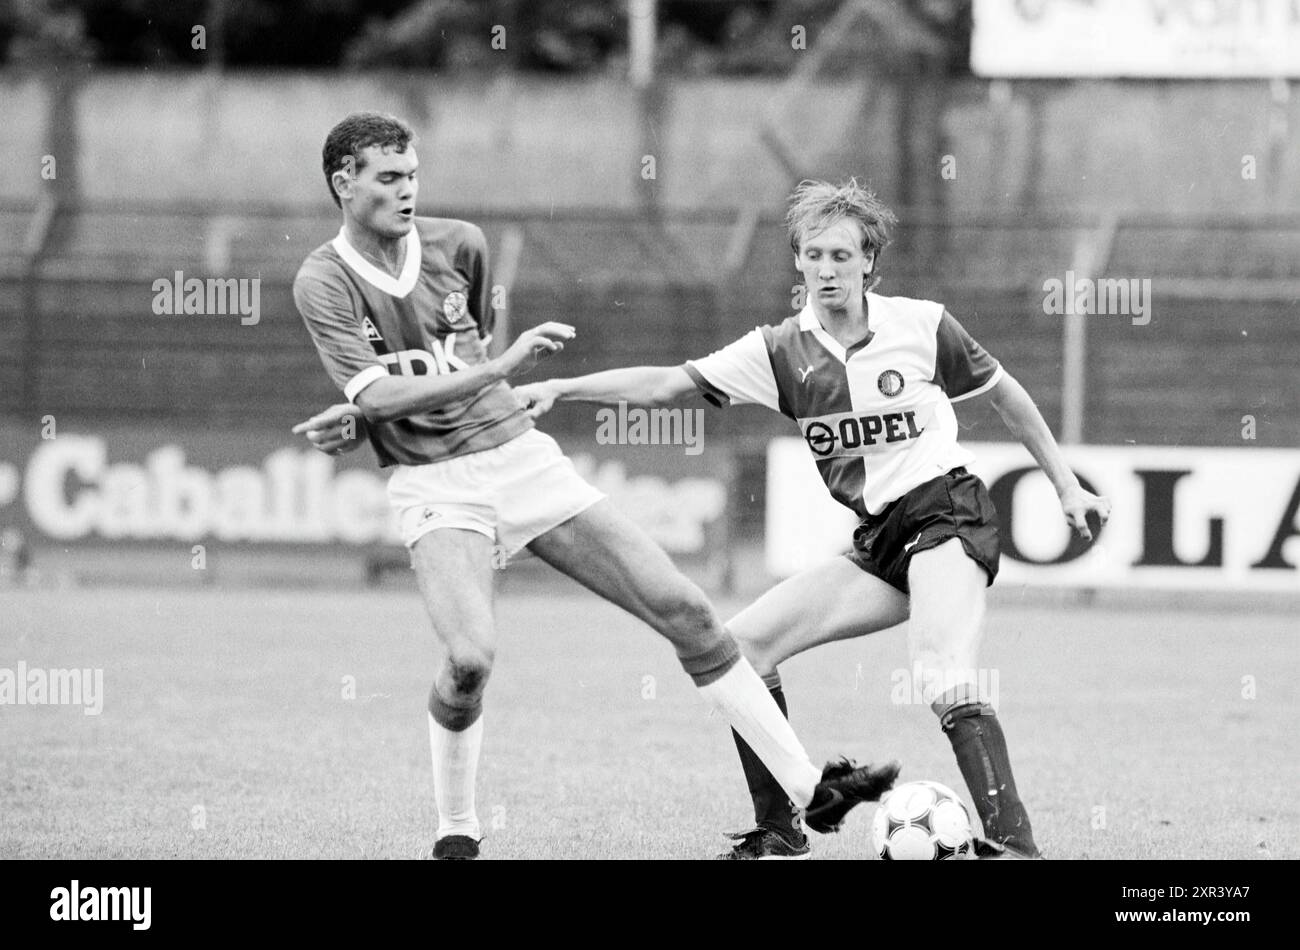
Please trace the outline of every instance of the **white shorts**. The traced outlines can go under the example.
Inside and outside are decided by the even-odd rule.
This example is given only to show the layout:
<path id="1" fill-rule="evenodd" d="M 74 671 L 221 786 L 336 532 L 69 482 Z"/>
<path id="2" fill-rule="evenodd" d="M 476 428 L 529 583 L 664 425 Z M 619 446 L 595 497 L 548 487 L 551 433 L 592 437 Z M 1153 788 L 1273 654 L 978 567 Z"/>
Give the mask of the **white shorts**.
<path id="1" fill-rule="evenodd" d="M 501 546 L 508 558 L 536 538 L 606 497 L 580 477 L 553 438 L 533 428 L 505 443 L 486 450 L 422 465 L 398 465 L 388 481 L 388 499 L 398 515 L 402 539 L 409 548 L 430 531 L 447 528 L 477 531 Z"/>

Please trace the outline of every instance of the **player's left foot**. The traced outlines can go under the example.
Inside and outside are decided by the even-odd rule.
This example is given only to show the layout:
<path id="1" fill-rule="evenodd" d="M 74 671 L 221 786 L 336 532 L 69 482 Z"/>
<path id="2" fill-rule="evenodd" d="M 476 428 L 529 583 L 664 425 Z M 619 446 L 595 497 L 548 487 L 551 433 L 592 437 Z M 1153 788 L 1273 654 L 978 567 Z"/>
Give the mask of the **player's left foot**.
<path id="1" fill-rule="evenodd" d="M 987 860 L 1045 860 L 1040 852 L 1036 850 L 1031 853 L 1009 844 L 1000 844 L 981 838 L 976 838 L 974 845 L 974 851 L 976 859 Z"/>
<path id="2" fill-rule="evenodd" d="M 432 857 L 436 860 L 473 860 L 479 858 L 479 841 L 467 835 L 451 834 L 437 840 L 434 845 Z"/>
<path id="3" fill-rule="evenodd" d="M 716 856 L 717 860 L 805 860 L 811 857 L 811 847 L 807 836 L 801 832 L 791 829 L 788 836 L 773 829 L 760 826 L 745 832 L 735 833 L 727 835 L 736 842 L 731 849 Z"/>
<path id="4" fill-rule="evenodd" d="M 899 762 L 893 762 L 877 767 L 869 765 L 858 767 L 851 760 L 843 759 L 825 766 L 821 781 L 817 784 L 812 801 L 804 812 L 806 826 L 822 835 L 837 831 L 849 811 L 858 804 L 869 801 L 876 801 L 892 787 L 901 769 Z"/>

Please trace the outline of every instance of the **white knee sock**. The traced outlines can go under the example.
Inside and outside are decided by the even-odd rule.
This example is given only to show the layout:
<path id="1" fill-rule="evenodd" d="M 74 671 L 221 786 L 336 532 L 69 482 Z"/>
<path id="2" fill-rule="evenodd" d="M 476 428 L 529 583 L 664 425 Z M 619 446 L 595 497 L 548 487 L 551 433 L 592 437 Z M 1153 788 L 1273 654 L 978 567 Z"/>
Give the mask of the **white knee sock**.
<path id="1" fill-rule="evenodd" d="M 454 732 L 438 724 L 430 713 L 429 718 L 430 744 L 434 776 L 434 794 L 438 817 L 437 839 L 452 834 L 467 835 L 475 839 L 481 839 L 481 831 L 475 808 L 475 787 L 477 766 L 482 743 L 483 721 L 481 716 L 464 731 Z"/>
<path id="2" fill-rule="evenodd" d="M 808 807 L 822 773 L 810 761 L 803 747 L 766 687 L 747 660 L 742 659 L 720 678 L 698 689 L 706 699 L 725 716 L 731 725 L 763 762 L 794 803 L 800 807 Z"/>

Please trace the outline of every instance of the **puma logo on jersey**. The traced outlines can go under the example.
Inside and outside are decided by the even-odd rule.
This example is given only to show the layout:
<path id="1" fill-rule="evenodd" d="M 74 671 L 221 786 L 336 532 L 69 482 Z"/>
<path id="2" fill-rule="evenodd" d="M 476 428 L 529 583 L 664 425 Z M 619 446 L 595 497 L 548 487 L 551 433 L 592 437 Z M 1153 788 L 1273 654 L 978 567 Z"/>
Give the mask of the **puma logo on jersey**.
<path id="1" fill-rule="evenodd" d="M 811 365 L 805 368 L 801 368 L 797 370 L 800 374 L 801 382 L 806 382 L 807 378 L 813 371 L 814 367 Z"/>
<path id="2" fill-rule="evenodd" d="M 383 338 L 379 331 L 371 320 L 369 316 L 364 317 L 362 327 L 365 332 L 367 340 L 373 342 L 382 342 Z"/>

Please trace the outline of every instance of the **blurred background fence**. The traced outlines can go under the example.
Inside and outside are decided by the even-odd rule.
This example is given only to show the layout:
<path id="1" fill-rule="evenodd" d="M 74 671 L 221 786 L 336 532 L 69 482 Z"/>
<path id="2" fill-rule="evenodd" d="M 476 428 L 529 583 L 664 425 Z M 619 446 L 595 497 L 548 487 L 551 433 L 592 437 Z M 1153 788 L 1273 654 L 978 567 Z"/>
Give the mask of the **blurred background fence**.
<path id="1" fill-rule="evenodd" d="M 89 421 L 175 419 L 221 425 L 290 420 L 335 397 L 293 305 L 290 285 L 301 259 L 338 229 L 330 209 L 296 211 L 215 206 L 113 207 L 86 203 L 45 214 L 34 205 L 0 207 L 6 251 L 0 302 L 0 410 L 29 418 L 49 412 Z M 1295 362 L 1281 357 L 1300 352 L 1300 215 L 1183 217 L 1135 213 L 1117 221 L 1102 272 L 1152 280 L 1152 318 L 1137 348 L 1128 316 L 1095 316 L 1088 321 L 1083 439 L 1093 443 L 1224 445 L 1238 443 L 1242 412 L 1257 412 L 1272 445 L 1300 445 Z M 546 320 L 564 320 L 580 327 L 580 343 L 546 365 L 547 373 L 572 374 L 631 363 L 675 364 L 724 345 L 755 325 L 783 320 L 799 295 L 780 216 L 770 210 L 750 220 L 736 210 L 664 211 L 654 218 L 619 209 L 510 214 L 435 202 L 424 209 L 482 225 L 495 252 L 513 235 L 511 307 L 514 330 Z M 904 207 L 898 239 L 882 258 L 883 292 L 941 300 L 1031 389 L 1054 425 L 1061 422 L 1064 318 L 1043 312 L 1043 280 L 1068 271 L 1080 239 L 1104 227 L 1096 218 L 953 214 L 940 219 Z M 239 326 L 238 317 L 154 314 L 152 283 L 177 271 L 189 277 L 235 274 L 261 278 L 261 320 L 256 326 Z M 778 417 L 717 415 L 727 434 L 767 435 L 784 427 Z M 553 418 L 558 428 L 587 431 L 592 427 L 564 407 Z"/>

